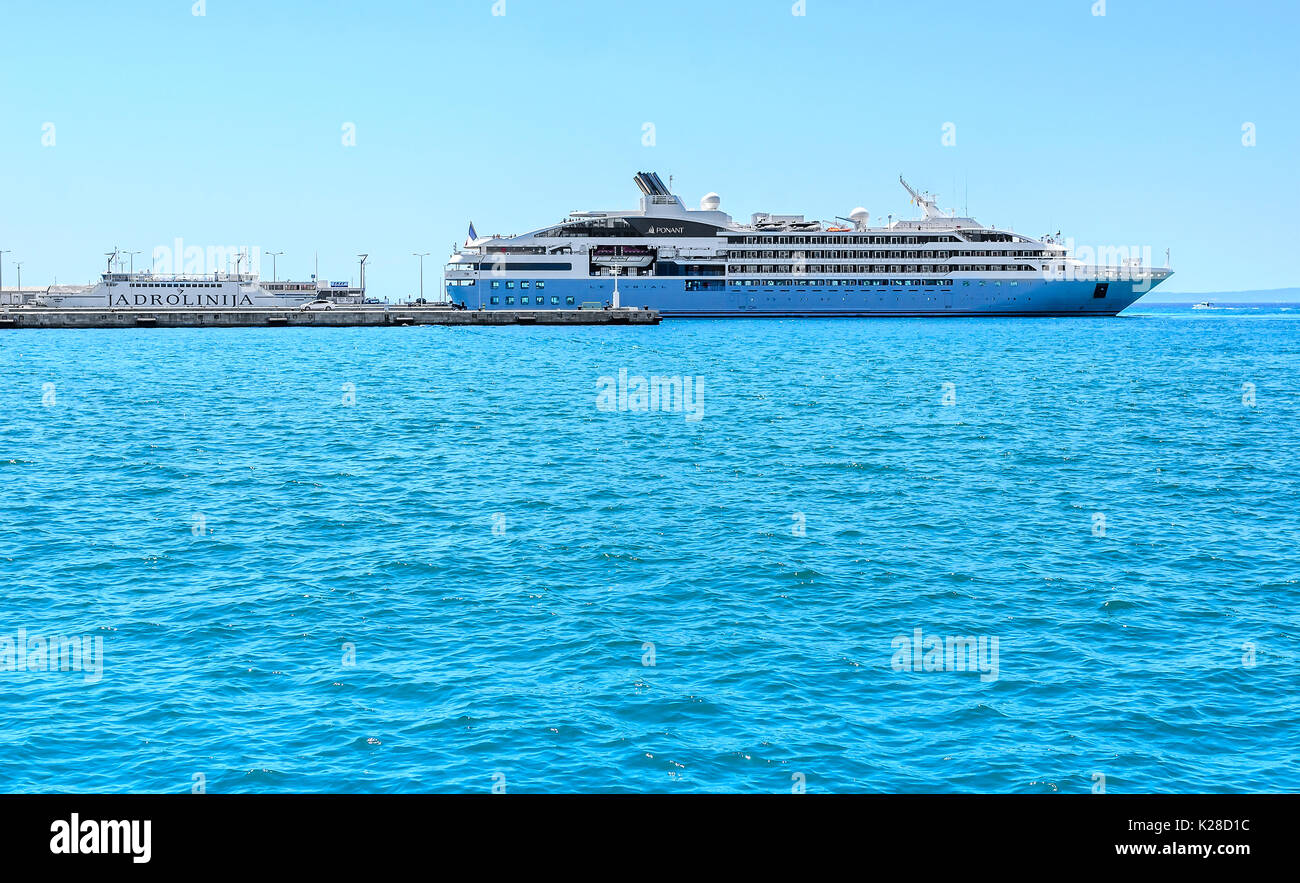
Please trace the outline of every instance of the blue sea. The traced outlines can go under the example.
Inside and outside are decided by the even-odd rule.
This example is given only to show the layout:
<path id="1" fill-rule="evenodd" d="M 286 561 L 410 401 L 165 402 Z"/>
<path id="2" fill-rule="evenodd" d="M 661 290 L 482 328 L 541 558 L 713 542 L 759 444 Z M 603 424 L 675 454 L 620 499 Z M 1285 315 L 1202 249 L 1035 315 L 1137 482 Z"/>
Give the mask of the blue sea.
<path id="1" fill-rule="evenodd" d="M 650 328 L 191 329 L 0 332 L 0 790 L 11 792 L 1080 792 L 1232 792 L 1300 790 L 1300 307 L 1259 305 L 1206 310 L 1139 305 L 1118 319 L 672 321 Z"/>

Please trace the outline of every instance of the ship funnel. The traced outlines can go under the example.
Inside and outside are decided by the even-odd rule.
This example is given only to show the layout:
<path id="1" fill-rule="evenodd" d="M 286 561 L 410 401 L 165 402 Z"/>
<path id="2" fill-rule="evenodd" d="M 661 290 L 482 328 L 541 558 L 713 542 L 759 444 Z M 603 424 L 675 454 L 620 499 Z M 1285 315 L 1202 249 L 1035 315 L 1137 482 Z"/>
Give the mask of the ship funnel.
<path id="1" fill-rule="evenodd" d="M 659 196 L 671 196 L 670 192 L 656 173 L 652 172 L 638 172 L 634 178 L 638 186 L 646 197 Z"/>

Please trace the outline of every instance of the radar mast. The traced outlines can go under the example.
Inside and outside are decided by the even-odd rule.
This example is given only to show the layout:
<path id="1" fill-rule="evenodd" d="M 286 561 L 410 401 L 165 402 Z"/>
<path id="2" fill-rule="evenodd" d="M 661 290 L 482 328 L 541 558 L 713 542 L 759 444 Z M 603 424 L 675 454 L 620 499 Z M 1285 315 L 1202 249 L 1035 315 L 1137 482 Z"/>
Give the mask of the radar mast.
<path id="1" fill-rule="evenodd" d="M 938 208 L 935 200 L 931 194 L 918 192 L 900 175 L 900 182 L 908 192 L 916 204 L 920 205 L 926 220 L 946 217 Z"/>

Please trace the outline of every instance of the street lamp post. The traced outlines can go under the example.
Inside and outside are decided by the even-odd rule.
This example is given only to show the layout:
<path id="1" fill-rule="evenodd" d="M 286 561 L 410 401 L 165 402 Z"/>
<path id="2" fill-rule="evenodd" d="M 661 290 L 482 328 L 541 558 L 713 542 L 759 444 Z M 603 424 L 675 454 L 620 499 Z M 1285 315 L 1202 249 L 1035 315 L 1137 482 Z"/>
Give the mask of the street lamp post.
<path id="1" fill-rule="evenodd" d="M 21 299 L 22 286 L 21 283 L 21 272 L 22 262 L 16 262 L 17 270 L 17 296 Z"/>
<path id="2" fill-rule="evenodd" d="M 143 253 L 139 251 L 134 251 L 126 253 L 130 256 L 130 272 L 133 276 L 134 272 L 133 267 L 133 263 L 134 255 Z"/>
<path id="3" fill-rule="evenodd" d="M 423 257 L 428 255 L 431 253 L 413 253 L 413 256 L 417 256 L 419 259 L 419 266 L 420 270 L 419 274 L 420 284 L 420 299 L 422 303 L 424 301 L 423 280 Z"/>
<path id="4" fill-rule="evenodd" d="M 277 265 L 276 258 L 285 253 L 282 251 L 277 252 L 268 252 L 273 259 L 273 282 L 277 280 Z"/>

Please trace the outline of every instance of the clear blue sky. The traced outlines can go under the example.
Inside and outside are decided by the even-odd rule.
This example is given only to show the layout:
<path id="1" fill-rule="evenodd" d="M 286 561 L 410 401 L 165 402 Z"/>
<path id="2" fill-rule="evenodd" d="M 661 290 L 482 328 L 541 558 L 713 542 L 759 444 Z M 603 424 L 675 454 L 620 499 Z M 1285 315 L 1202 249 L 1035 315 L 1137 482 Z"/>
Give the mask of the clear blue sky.
<path id="1" fill-rule="evenodd" d="M 863 204 L 876 218 L 913 212 L 896 176 L 940 194 L 941 203 L 1033 235 L 1057 230 L 1093 246 L 1150 245 L 1159 264 L 1170 247 L 1176 272 L 1170 291 L 1261 289 L 1300 285 L 1294 258 L 1300 188 L 1300 64 L 1297 60 L 1300 3 L 1107 0 L 1105 17 L 1092 15 L 1093 0 L 885 2 L 806 0 L 806 16 L 791 15 L 792 0 L 613 2 L 609 0 L 505 0 L 505 16 L 493 16 L 493 0 L 373 2 L 206 0 L 206 16 L 192 16 L 193 0 L 129 2 L 6 3 L 0 35 L 0 240 L 7 286 L 20 259 L 26 284 L 90 281 L 113 245 L 148 253 L 180 236 L 190 245 L 240 245 L 280 251 L 279 275 L 306 278 L 318 249 L 322 277 L 355 276 L 355 253 L 372 253 L 368 283 L 379 296 L 406 296 L 417 286 L 416 251 L 426 251 L 426 286 L 435 284 L 445 258 L 472 218 L 480 232 L 519 232 L 557 220 L 571 209 L 635 207 L 634 171 L 658 170 L 691 205 L 712 189 L 738 219 L 763 210 L 829 218 Z M 343 123 L 356 124 L 356 147 L 342 146 Z M 1242 146 L 1242 125 L 1254 123 L 1257 146 Z M 956 147 L 940 143 L 947 122 L 956 125 Z M 645 122 L 655 124 L 655 147 L 642 146 Z M 54 123 L 55 144 L 42 146 L 44 123 Z"/>

